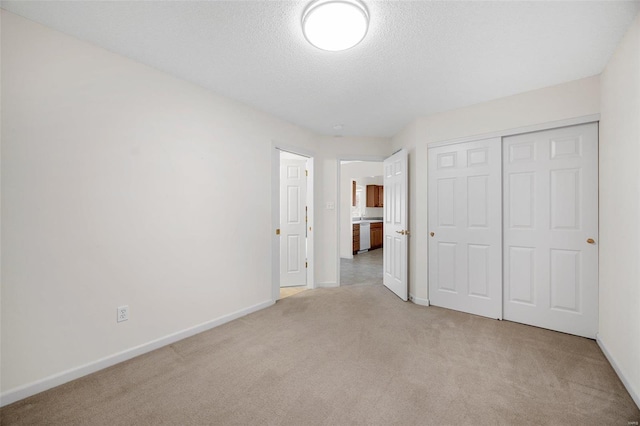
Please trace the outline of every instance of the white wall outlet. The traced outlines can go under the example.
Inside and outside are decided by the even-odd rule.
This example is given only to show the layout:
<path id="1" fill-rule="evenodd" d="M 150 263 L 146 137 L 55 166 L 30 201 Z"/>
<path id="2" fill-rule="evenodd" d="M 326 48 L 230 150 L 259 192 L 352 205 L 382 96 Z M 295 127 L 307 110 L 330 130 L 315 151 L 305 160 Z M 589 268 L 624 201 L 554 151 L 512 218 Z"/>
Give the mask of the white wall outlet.
<path id="1" fill-rule="evenodd" d="M 335 209 L 335 203 L 333 202 L 327 202 L 326 205 L 326 209 L 331 210 Z"/>
<path id="2" fill-rule="evenodd" d="M 126 321 L 129 319 L 129 307 L 130 306 L 126 305 L 125 306 L 121 306 L 117 308 L 117 322 L 121 322 Z"/>

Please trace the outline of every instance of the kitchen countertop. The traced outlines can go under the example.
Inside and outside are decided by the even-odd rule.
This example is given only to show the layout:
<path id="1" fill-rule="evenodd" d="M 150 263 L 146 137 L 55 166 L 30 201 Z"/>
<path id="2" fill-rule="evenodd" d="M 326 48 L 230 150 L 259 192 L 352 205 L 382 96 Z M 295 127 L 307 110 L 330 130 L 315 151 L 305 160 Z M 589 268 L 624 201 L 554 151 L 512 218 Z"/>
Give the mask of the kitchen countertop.
<path id="1" fill-rule="evenodd" d="M 356 220 L 352 220 L 352 224 L 372 223 L 379 223 L 383 222 L 383 220 L 379 218 L 374 218 L 368 219 L 364 218 L 366 219 Z"/>

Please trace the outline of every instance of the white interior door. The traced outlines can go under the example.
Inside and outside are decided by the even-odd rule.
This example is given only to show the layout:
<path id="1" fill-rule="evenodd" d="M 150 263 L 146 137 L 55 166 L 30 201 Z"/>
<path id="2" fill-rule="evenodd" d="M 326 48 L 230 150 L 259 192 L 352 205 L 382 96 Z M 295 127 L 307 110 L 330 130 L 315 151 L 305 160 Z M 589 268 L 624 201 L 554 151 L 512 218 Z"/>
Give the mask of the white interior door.
<path id="1" fill-rule="evenodd" d="M 508 137 L 503 140 L 504 165 L 504 318 L 510 320 L 591 338 L 595 338 L 598 320 L 598 165 L 597 123 L 588 124 Z"/>
<path id="2" fill-rule="evenodd" d="M 281 232 L 280 243 L 280 287 L 302 286 L 306 284 L 306 194 L 307 190 L 306 175 L 306 159 L 287 159 L 281 158 L 280 163 L 280 228 Z"/>
<path id="3" fill-rule="evenodd" d="M 501 138 L 483 140 L 431 148 L 428 151 L 428 193 L 429 251 L 429 294 L 430 304 L 493 318 L 502 318 L 502 266 L 501 175 Z"/>
<path id="4" fill-rule="evenodd" d="M 407 276 L 408 254 L 408 240 L 409 234 L 407 216 L 408 186 L 408 162 L 407 151 L 403 149 L 384 160 L 384 207 L 383 278 L 383 284 L 404 301 L 408 301 L 408 281 Z"/>

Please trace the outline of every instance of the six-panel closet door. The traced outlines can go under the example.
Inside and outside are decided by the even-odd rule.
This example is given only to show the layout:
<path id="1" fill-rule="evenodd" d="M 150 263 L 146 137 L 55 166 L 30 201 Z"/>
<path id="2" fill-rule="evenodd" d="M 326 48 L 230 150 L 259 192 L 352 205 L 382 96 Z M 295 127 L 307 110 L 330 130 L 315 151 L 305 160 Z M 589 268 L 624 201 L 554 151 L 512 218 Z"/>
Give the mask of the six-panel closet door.
<path id="1" fill-rule="evenodd" d="M 428 148 L 429 299 L 432 305 L 453 309 L 494 318 L 500 318 L 595 339 L 598 322 L 598 132 L 597 122 L 505 137 Z"/>
<path id="2" fill-rule="evenodd" d="M 483 140 L 431 148 L 428 152 L 429 242 L 429 292 L 430 304 L 493 318 L 501 318 L 502 312 L 501 165 L 501 138 Z"/>
<path id="3" fill-rule="evenodd" d="M 598 124 L 593 123 L 507 137 L 503 139 L 504 296 L 504 319 L 592 338 L 596 337 L 598 320 L 598 190 Z"/>

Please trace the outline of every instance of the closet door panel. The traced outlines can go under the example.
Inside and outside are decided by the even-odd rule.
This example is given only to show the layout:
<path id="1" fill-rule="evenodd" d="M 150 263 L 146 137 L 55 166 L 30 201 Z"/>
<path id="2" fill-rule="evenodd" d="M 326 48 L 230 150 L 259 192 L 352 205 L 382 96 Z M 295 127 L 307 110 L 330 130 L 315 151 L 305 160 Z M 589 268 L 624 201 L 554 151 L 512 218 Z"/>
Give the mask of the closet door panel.
<path id="1" fill-rule="evenodd" d="M 501 318 L 502 301 L 501 206 L 501 142 L 499 137 L 465 143 L 431 148 L 428 153 L 429 251 L 429 298 L 431 304 L 493 318 Z"/>
<path id="2" fill-rule="evenodd" d="M 598 313 L 598 203 L 597 124 L 587 124 L 503 138 L 504 163 L 503 167 L 504 263 L 504 318 L 510 320 L 587 337 L 594 338 L 597 331 Z"/>

